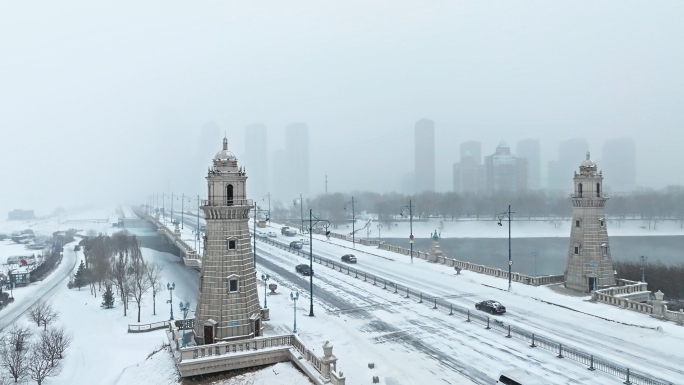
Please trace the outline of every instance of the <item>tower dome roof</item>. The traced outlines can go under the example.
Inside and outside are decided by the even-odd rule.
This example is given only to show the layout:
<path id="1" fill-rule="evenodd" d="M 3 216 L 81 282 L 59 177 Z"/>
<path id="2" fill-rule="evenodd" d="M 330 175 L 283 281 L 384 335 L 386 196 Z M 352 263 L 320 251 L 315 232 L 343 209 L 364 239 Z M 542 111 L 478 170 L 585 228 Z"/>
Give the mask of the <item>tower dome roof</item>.
<path id="1" fill-rule="evenodd" d="M 596 164 L 590 158 L 590 153 L 588 150 L 586 154 L 586 159 L 581 163 L 580 167 L 596 167 Z"/>
<path id="2" fill-rule="evenodd" d="M 223 149 L 217 153 L 214 157 L 214 161 L 236 161 L 237 159 L 235 155 L 231 152 L 228 149 L 228 143 L 227 138 L 223 138 Z"/>

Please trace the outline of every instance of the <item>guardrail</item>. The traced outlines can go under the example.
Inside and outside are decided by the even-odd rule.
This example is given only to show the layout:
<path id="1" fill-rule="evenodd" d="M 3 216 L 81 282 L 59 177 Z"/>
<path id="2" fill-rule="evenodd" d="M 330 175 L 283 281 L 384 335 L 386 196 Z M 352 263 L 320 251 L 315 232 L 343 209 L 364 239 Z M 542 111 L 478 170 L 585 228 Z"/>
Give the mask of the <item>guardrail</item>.
<path id="1" fill-rule="evenodd" d="M 151 331 L 164 329 L 168 327 L 170 321 L 162 321 L 148 324 L 128 325 L 128 333 L 138 333 L 147 332 Z"/>
<path id="2" fill-rule="evenodd" d="M 588 370 L 598 370 L 625 380 L 625 384 L 646 385 L 672 385 L 674 384 L 650 377 L 644 374 L 632 372 L 630 368 L 621 366 L 578 349 L 564 345 L 551 339 L 539 336 L 522 328 L 515 327 L 494 321 L 488 316 L 476 313 L 472 313 L 466 308 L 450 303 L 439 297 L 431 296 L 389 280 L 329 259 L 312 253 L 313 261 L 344 274 L 351 275 L 368 283 L 393 292 L 431 307 L 436 310 L 442 310 L 448 314 L 462 317 L 468 322 L 475 322 L 486 326 L 485 329 L 498 331 L 505 334 L 509 338 L 514 338 L 529 343 L 532 348 L 538 347 L 553 352 L 559 358 L 568 358 L 588 366 Z M 309 253 L 301 250 L 295 249 L 264 237 L 258 237 L 261 241 L 303 257 L 310 258 Z"/>

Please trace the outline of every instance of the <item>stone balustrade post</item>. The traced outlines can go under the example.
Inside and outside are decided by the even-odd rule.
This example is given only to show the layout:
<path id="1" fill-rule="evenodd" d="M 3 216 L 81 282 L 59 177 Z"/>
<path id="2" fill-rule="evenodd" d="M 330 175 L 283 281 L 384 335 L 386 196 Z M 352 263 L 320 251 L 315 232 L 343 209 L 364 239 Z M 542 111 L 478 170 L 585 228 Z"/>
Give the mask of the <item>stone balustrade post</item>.
<path id="1" fill-rule="evenodd" d="M 332 354 L 333 346 L 327 340 L 323 346 L 322 346 L 324 354 L 321 360 L 322 365 L 321 368 L 321 375 L 324 379 L 328 380 L 330 379 L 331 371 L 336 371 L 336 363 L 338 359 Z"/>

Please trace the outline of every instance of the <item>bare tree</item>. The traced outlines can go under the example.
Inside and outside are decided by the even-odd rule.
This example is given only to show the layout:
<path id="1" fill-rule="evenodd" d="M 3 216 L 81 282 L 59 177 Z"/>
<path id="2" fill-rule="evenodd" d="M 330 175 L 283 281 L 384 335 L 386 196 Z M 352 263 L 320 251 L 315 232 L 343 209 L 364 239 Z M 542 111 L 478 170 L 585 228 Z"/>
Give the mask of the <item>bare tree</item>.
<path id="1" fill-rule="evenodd" d="M 62 328 L 52 328 L 46 331 L 45 331 L 40 334 L 39 341 L 36 346 L 40 351 L 41 355 L 49 361 L 51 366 L 57 365 L 59 359 L 63 359 L 66 349 L 71 345 L 71 336 Z"/>
<path id="2" fill-rule="evenodd" d="M 5 368 L 10 376 L 17 382 L 27 375 L 29 360 L 29 340 L 32 334 L 28 328 L 15 325 L 10 331 L 3 336 L 2 353 L 0 357 L 0 365 Z"/>
<path id="3" fill-rule="evenodd" d="M 53 366 L 50 360 L 41 354 L 41 348 L 38 346 L 32 348 L 29 356 L 27 368 L 27 373 L 28 377 L 35 381 L 40 385 L 49 377 L 56 376 L 59 372 L 60 368 L 58 362 Z"/>
<path id="4" fill-rule="evenodd" d="M 52 309 L 51 305 L 48 304 L 42 301 L 40 301 L 29 309 L 29 316 L 32 321 L 37 323 L 38 327 L 42 321 L 44 326 L 44 330 L 47 330 L 47 326 L 59 317 L 59 312 Z"/>
<path id="5" fill-rule="evenodd" d="M 164 267 L 157 263 L 152 263 L 147 265 L 146 275 L 150 285 L 152 291 L 153 303 L 153 315 L 156 315 L 156 295 L 165 288 L 164 287 L 161 282 L 161 273 Z"/>
<path id="6" fill-rule="evenodd" d="M 130 293 L 137 305 L 138 313 L 137 322 L 140 322 L 141 307 L 144 294 L 150 289 L 151 285 L 147 272 L 148 268 L 142 256 L 140 249 L 137 244 L 132 251 L 130 265 Z"/>

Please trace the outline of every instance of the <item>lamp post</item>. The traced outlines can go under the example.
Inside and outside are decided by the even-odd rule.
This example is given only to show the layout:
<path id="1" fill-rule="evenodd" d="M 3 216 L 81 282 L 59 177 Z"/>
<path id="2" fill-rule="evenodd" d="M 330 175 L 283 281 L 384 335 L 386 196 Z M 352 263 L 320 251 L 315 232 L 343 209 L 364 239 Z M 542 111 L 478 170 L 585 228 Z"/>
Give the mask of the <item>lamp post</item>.
<path id="1" fill-rule="evenodd" d="M 162 214 L 164 222 L 165 227 L 166 225 L 166 220 L 165 203 L 165 193 L 162 193 Z"/>
<path id="2" fill-rule="evenodd" d="M 264 294 L 265 292 L 264 299 L 264 307 L 266 310 L 267 306 L 267 300 L 266 295 L 267 297 L 267 290 L 266 292 L 267 286 L 267 282 L 270 278 L 270 275 L 266 274 L 262 274 L 262 279 L 264 282 Z"/>
<path id="3" fill-rule="evenodd" d="M 199 220 L 200 214 L 200 206 L 201 200 L 200 202 L 200 197 L 198 194 L 197 199 L 197 224 L 196 228 L 197 234 L 196 236 L 197 244 L 196 250 L 198 251 L 198 256 L 201 256 L 201 251 L 198 249 L 201 247 L 200 236 L 200 224 Z"/>
<path id="4" fill-rule="evenodd" d="M 293 294 L 291 291 L 290 296 L 291 299 L 294 303 L 294 323 L 293 334 L 295 334 L 297 333 L 296 324 L 296 302 L 299 298 L 299 292 L 297 291 L 296 290 Z"/>
<path id="5" fill-rule="evenodd" d="M 314 226 L 320 222 L 326 222 L 325 228 L 326 230 L 325 235 L 329 237 L 330 231 L 328 231 L 331 223 L 327 220 L 321 219 L 313 215 L 311 208 L 310 211 L 309 228 L 308 229 L 310 237 L 309 243 L 310 249 L 310 308 L 310 312 L 309 316 L 312 317 L 314 316 L 313 299 L 313 277 L 314 273 L 313 269 L 312 236 Z"/>
<path id="6" fill-rule="evenodd" d="M 347 202 L 344 203 L 344 210 L 348 209 L 347 208 L 347 205 L 350 204 L 352 209 L 352 230 L 353 248 L 355 248 L 355 202 L 357 202 L 352 195 L 351 201 Z"/>
<path id="7" fill-rule="evenodd" d="M 498 214 L 498 225 L 502 227 L 502 220 L 507 219 L 508 221 L 508 276 L 509 280 L 508 287 L 508 291 L 512 290 L 511 289 L 511 285 L 512 273 L 511 271 L 513 263 L 511 257 L 511 214 L 512 214 L 510 204 L 507 211 L 502 213 Z"/>
<path id="8" fill-rule="evenodd" d="M 537 276 L 537 259 L 538 253 L 537 251 L 533 251 L 530 253 L 534 258 L 534 273 L 535 279 Z"/>
<path id="9" fill-rule="evenodd" d="M 413 263 L 413 250 L 414 236 L 412 233 L 412 210 L 415 206 L 412 205 L 412 200 L 409 200 L 409 205 L 407 206 L 402 206 L 400 209 L 400 214 L 403 218 L 404 216 L 405 210 L 409 210 L 410 228 L 410 234 L 409 238 L 410 244 L 410 249 L 411 263 Z"/>
<path id="10" fill-rule="evenodd" d="M 648 258 L 647 256 L 642 256 L 644 255 L 640 256 L 641 262 L 642 277 L 641 281 L 643 282 L 647 282 L 645 280 L 645 265 Z"/>
<path id="11" fill-rule="evenodd" d="M 598 262 L 596 261 L 590 261 L 589 264 L 592 268 L 592 270 L 594 274 L 594 278 L 593 291 L 596 291 L 597 289 L 598 273 L 597 275 Z"/>
<path id="12" fill-rule="evenodd" d="M 174 320 L 173 314 L 172 297 L 172 293 L 174 289 L 175 291 L 175 283 L 167 283 L 167 288 L 170 294 L 170 299 L 166 302 L 170 304 L 170 320 Z"/>
<path id="13" fill-rule="evenodd" d="M 172 191 L 171 196 L 171 210 L 170 217 L 172 226 L 174 223 L 174 210 L 173 212 L 174 195 Z"/>
<path id="14" fill-rule="evenodd" d="M 187 314 L 190 308 L 190 303 L 186 301 L 185 304 L 182 300 L 179 305 L 181 311 L 182 311 L 183 315 L 183 319 L 182 328 L 183 332 L 182 337 L 182 347 L 186 347 L 185 333 L 186 323 Z"/>
<path id="15" fill-rule="evenodd" d="M 256 267 L 256 234 L 257 236 L 256 227 L 256 219 L 258 214 L 262 212 L 266 212 L 266 210 L 260 210 L 256 203 L 254 203 L 254 207 L 253 236 L 253 259 L 254 267 Z M 268 221 L 270 218 L 267 216 L 266 220 Z"/>
<path id="16" fill-rule="evenodd" d="M 263 197 L 262 196 L 262 201 L 265 200 L 266 196 L 268 199 L 268 221 L 270 226 L 270 220 L 271 202 L 271 196 L 270 191 L 268 194 Z"/>
<path id="17" fill-rule="evenodd" d="M 381 237 L 381 230 L 383 226 L 381 223 L 378 223 L 377 227 L 378 229 L 378 241 L 380 241 Z"/>
<path id="18" fill-rule="evenodd" d="M 304 232 L 303 231 L 303 198 L 301 193 L 300 196 L 301 197 L 293 199 L 293 202 L 295 206 L 297 205 L 297 201 L 299 201 L 300 207 L 300 233 Z"/>

